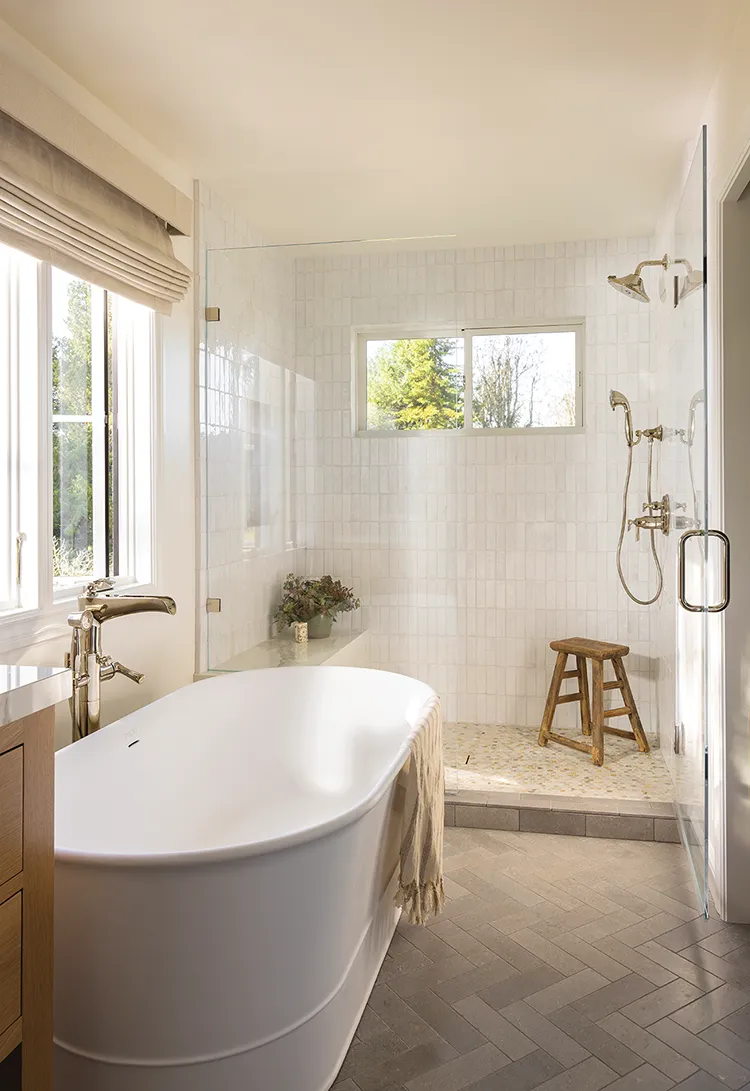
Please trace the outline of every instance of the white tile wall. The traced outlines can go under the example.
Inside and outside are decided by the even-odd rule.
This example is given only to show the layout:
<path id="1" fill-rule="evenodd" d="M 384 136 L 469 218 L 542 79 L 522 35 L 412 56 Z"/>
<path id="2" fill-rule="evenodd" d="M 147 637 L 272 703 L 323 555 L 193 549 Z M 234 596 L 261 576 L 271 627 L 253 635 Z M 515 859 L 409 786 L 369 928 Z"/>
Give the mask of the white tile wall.
<path id="1" fill-rule="evenodd" d="M 441 692 L 449 719 L 529 725 L 540 721 L 552 663 L 549 640 L 574 635 L 627 642 L 632 650 L 628 665 L 644 723 L 653 725 L 653 678 L 652 613 L 630 603 L 617 581 L 614 553 L 619 526 L 626 453 L 621 416 L 614 417 L 608 406 L 608 388 L 618 387 L 630 398 L 639 427 L 654 423 L 651 313 L 606 286 L 607 274 L 631 272 L 638 260 L 652 255 L 648 238 L 540 246 L 303 257 L 296 262 L 297 364 L 316 377 L 316 528 L 307 561 L 310 572 L 327 571 L 352 583 L 363 602 L 362 617 L 346 616 L 340 624 L 369 627 L 374 666 L 414 674 Z M 354 437 L 351 422 L 351 328 L 360 324 L 446 322 L 458 325 L 532 321 L 539 318 L 586 318 L 585 435 Z M 642 594 L 651 587 L 646 536 L 638 546 L 630 536 L 626 569 Z M 632 494 L 639 506 L 644 496 L 645 445 L 637 450 Z"/>

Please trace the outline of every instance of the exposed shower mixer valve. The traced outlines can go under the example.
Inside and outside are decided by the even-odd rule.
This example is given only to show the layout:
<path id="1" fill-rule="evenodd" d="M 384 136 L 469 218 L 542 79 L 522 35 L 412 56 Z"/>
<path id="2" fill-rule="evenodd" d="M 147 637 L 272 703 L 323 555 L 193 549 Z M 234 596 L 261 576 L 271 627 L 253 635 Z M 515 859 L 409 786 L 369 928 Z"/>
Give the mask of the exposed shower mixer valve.
<path id="1" fill-rule="evenodd" d="M 658 531 L 668 535 L 671 526 L 669 497 L 665 495 L 660 502 L 652 500 L 653 462 L 653 452 L 654 440 L 663 441 L 664 432 L 661 424 L 646 430 L 633 430 L 632 415 L 629 401 L 620 391 L 610 390 L 609 403 L 612 410 L 623 409 L 625 418 L 625 438 L 628 450 L 627 468 L 623 493 L 621 528 L 616 553 L 617 570 L 623 588 L 632 601 L 645 606 L 655 603 L 660 596 L 664 585 L 663 569 L 657 553 L 654 535 Z M 622 566 L 622 550 L 625 534 L 631 527 L 635 529 L 637 542 L 640 538 L 641 529 L 650 533 L 650 549 L 657 576 L 657 589 L 650 598 L 640 599 L 633 593 L 628 585 Z M 645 437 L 648 442 L 647 499 L 642 509 L 649 513 L 631 520 L 627 518 L 628 497 L 633 463 L 633 450 Z M 629 289 L 626 294 L 635 294 Z M 657 262 L 649 264 L 662 264 Z"/>
<path id="2" fill-rule="evenodd" d="M 671 521 L 670 501 L 669 496 L 665 494 L 661 501 L 644 502 L 641 510 L 651 513 L 628 521 L 628 529 L 634 526 L 636 533 L 636 541 L 640 541 L 640 530 L 660 531 L 665 535 L 669 534 Z"/>

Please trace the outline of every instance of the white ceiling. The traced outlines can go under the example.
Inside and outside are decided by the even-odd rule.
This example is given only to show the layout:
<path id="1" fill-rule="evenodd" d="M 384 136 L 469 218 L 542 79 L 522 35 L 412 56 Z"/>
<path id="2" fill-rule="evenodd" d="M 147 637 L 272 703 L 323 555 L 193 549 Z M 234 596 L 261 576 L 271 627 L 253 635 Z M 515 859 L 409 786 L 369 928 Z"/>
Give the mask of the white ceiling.
<path id="1" fill-rule="evenodd" d="M 457 233 L 462 242 L 478 244 L 546 241 L 650 233 L 679 172 L 686 144 L 694 139 L 738 0 L 211 0 L 0 0 L 0 16 L 171 158 L 239 205 L 272 241 Z"/>

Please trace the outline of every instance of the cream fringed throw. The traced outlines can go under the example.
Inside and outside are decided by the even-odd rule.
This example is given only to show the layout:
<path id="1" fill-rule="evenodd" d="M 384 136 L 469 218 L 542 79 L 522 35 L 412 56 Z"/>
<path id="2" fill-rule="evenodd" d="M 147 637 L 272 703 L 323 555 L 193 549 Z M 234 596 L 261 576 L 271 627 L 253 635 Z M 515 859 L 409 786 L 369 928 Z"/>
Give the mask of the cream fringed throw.
<path id="1" fill-rule="evenodd" d="M 406 912 L 411 923 L 424 924 L 430 916 L 438 914 L 444 905 L 443 872 L 444 787 L 442 717 L 439 699 L 436 695 L 427 705 L 423 721 L 412 743 L 409 767 L 406 773 L 404 814 L 400 862 L 400 875 L 396 903 Z"/>

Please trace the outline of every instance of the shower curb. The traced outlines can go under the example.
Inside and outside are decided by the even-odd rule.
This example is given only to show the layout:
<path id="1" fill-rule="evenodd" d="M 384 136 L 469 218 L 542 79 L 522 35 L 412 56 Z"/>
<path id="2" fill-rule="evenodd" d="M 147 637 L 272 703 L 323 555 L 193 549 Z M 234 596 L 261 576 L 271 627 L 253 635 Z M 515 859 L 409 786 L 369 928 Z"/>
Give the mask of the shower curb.
<path id="1" fill-rule="evenodd" d="M 459 791 L 445 791 L 445 826 L 455 827 L 643 841 L 678 843 L 681 839 L 672 803 L 543 795 Z"/>

